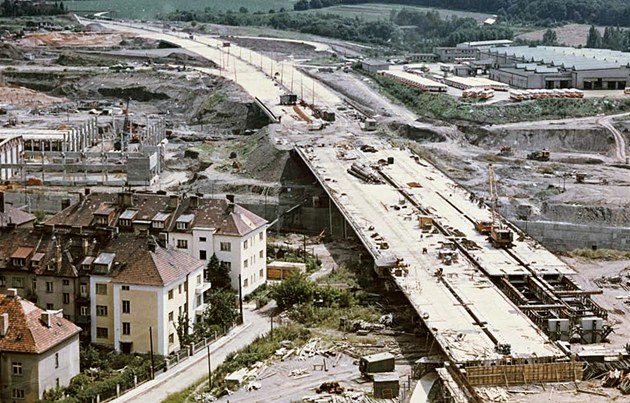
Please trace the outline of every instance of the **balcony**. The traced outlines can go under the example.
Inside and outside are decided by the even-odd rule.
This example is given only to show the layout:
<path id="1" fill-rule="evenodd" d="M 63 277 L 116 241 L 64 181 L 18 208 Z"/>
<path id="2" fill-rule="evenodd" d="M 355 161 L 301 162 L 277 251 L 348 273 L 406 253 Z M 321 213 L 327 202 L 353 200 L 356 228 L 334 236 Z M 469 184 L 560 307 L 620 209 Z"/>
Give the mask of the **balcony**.
<path id="1" fill-rule="evenodd" d="M 202 303 L 202 304 L 195 308 L 195 315 L 202 316 L 204 312 L 208 306 L 208 304 L 206 303 Z"/>
<path id="2" fill-rule="evenodd" d="M 204 281 L 200 284 L 199 284 L 195 287 L 195 291 L 196 295 L 202 295 L 203 293 L 211 288 L 211 283 L 208 281 L 204 279 Z"/>
<path id="3" fill-rule="evenodd" d="M 76 320 L 76 324 L 80 325 L 87 324 L 91 323 L 91 319 L 89 315 L 79 315 Z"/>

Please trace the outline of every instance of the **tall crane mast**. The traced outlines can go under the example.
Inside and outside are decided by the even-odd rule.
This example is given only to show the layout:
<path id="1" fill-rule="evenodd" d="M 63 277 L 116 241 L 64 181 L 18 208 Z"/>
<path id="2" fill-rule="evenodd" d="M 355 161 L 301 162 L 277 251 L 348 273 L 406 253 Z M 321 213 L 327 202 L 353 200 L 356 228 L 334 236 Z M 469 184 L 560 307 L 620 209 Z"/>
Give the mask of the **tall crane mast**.
<path id="1" fill-rule="evenodd" d="M 489 188 L 490 192 L 491 204 L 492 224 L 490 234 L 490 239 L 493 245 L 497 247 L 511 247 L 513 242 L 513 232 L 507 228 L 505 228 L 498 214 L 498 197 L 496 183 L 496 179 L 493 164 L 488 165 Z"/>

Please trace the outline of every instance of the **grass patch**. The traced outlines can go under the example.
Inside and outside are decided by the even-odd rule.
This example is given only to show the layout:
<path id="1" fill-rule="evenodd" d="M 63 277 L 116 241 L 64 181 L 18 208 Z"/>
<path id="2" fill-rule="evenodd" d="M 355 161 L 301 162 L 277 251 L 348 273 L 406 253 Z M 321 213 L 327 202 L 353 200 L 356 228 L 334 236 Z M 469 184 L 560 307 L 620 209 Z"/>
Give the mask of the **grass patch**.
<path id="1" fill-rule="evenodd" d="M 608 249 L 599 249 L 595 250 L 589 249 L 578 249 L 568 252 L 569 256 L 576 258 L 580 258 L 590 260 L 603 260 L 607 261 L 622 260 L 630 259 L 630 251 L 623 251 Z"/>
<path id="2" fill-rule="evenodd" d="M 196 381 L 190 386 L 182 391 L 170 394 L 161 402 L 164 403 L 184 403 L 188 401 L 190 396 L 197 388 L 201 384 L 208 381 L 208 377 L 202 377 Z"/>

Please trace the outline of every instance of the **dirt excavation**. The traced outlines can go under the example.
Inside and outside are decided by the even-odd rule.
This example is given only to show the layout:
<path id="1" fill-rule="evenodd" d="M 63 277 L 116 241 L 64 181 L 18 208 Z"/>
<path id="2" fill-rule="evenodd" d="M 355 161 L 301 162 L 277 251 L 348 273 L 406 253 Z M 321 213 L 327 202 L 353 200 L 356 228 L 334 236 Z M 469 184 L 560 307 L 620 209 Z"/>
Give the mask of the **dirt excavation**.
<path id="1" fill-rule="evenodd" d="M 609 320 L 616 327 L 609 344 L 620 350 L 630 337 L 630 328 L 625 317 L 630 315 L 630 262 L 628 254 L 607 249 L 630 250 L 630 166 L 627 161 L 630 126 L 629 115 L 490 125 L 459 121 L 423 119 L 387 95 L 368 77 L 352 70 L 352 63 L 342 62 L 334 52 L 346 48 L 359 53 L 363 47 L 334 40 L 321 45 L 256 38 L 252 29 L 209 26 L 211 33 L 274 59 L 298 66 L 308 79 L 315 78 L 343 100 L 333 111 L 336 115 L 335 124 L 314 128 L 296 113 L 292 124 L 278 124 L 256 104 L 252 96 L 217 70 L 220 65 L 165 42 L 109 32 L 99 24 L 90 24 L 85 32 L 33 32 L 18 38 L 10 35 L 0 48 L 0 124 L 7 130 L 36 130 L 65 128 L 75 122 L 97 120 L 101 136 L 124 119 L 131 131 L 150 122 L 164 123 L 166 138 L 161 172 L 158 179 L 134 190 L 171 191 L 212 195 L 235 195 L 236 201 L 276 224 L 268 231 L 277 235 L 277 242 L 300 249 L 304 232 L 316 240 L 307 246 L 323 262 L 319 271 L 308 273 L 313 280 L 334 279 L 343 261 L 360 260 L 367 254 L 341 216 L 334 217 L 322 201 L 327 195 L 294 149 L 294 144 L 354 146 L 368 150 L 375 139 L 388 140 L 392 147 L 406 148 L 432 163 L 478 198 L 489 200 L 489 163 L 496 174 L 500 213 L 565 259 L 577 271 L 576 280 L 583 289 L 601 291 L 592 297 L 610 312 Z M 250 401 L 280 387 L 286 402 L 306 397 L 316 402 L 322 390 L 369 393 L 373 384 L 361 378 L 356 365 L 362 353 L 382 352 L 389 346 L 396 351 L 402 381 L 413 375 L 416 359 L 436 352 L 427 336 L 390 328 L 368 335 L 338 330 L 312 336 L 328 340 L 301 357 L 298 348 L 290 358 L 283 349 L 272 362 L 251 370 L 252 387 L 221 398 L 222 402 Z M 615 391 L 601 389 L 597 378 L 587 387 L 601 394 L 585 394 L 574 384 L 557 384 L 548 390 L 533 384 L 522 388 L 488 388 L 479 392 L 490 401 L 538 402 L 542 400 L 565 402 L 587 399 L 601 402 L 621 395 Z M 322 222 L 343 226 L 345 240 L 334 245 L 321 230 Z M 110 138 L 106 148 L 91 147 L 92 155 L 116 149 L 117 138 Z M 284 77 L 283 84 L 300 96 L 300 86 Z M 376 120 L 375 131 L 363 131 L 366 117 Z M 119 191 L 124 184 L 94 187 L 98 190 Z M 402 313 L 411 311 L 406 299 L 395 307 Z M 323 357 L 332 365 L 330 371 L 319 368 Z M 350 289 L 356 286 L 339 281 L 339 288 Z M 68 191 L 68 187 L 45 187 L 49 190 Z M 301 232 L 281 238 L 278 232 Z M 362 351 L 352 351 L 351 344 L 362 345 Z M 387 285 L 387 292 L 396 295 L 395 286 Z M 421 177 L 415 182 L 420 184 L 431 179 Z M 45 188 L 34 183 L 28 190 Z M 410 393 L 417 379 L 405 389 Z M 579 227 L 586 235 L 574 235 Z M 372 282 L 386 283 L 381 276 Z M 606 237 L 596 230 L 608 231 Z M 248 37 L 230 37 L 240 33 Z"/>

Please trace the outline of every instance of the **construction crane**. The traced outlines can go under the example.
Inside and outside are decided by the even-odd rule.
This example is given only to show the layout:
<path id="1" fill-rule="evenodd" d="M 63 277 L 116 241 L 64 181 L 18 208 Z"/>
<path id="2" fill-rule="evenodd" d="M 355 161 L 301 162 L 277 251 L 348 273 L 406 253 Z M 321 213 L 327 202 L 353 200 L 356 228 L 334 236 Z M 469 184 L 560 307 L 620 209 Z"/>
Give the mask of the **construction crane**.
<path id="1" fill-rule="evenodd" d="M 491 206 L 492 224 L 490 234 L 490 242 L 496 247 L 511 247 L 513 243 L 513 235 L 512 231 L 505 227 L 497 212 L 498 208 L 498 199 L 494 169 L 493 164 L 488 165 L 489 186 L 490 190 Z"/>

